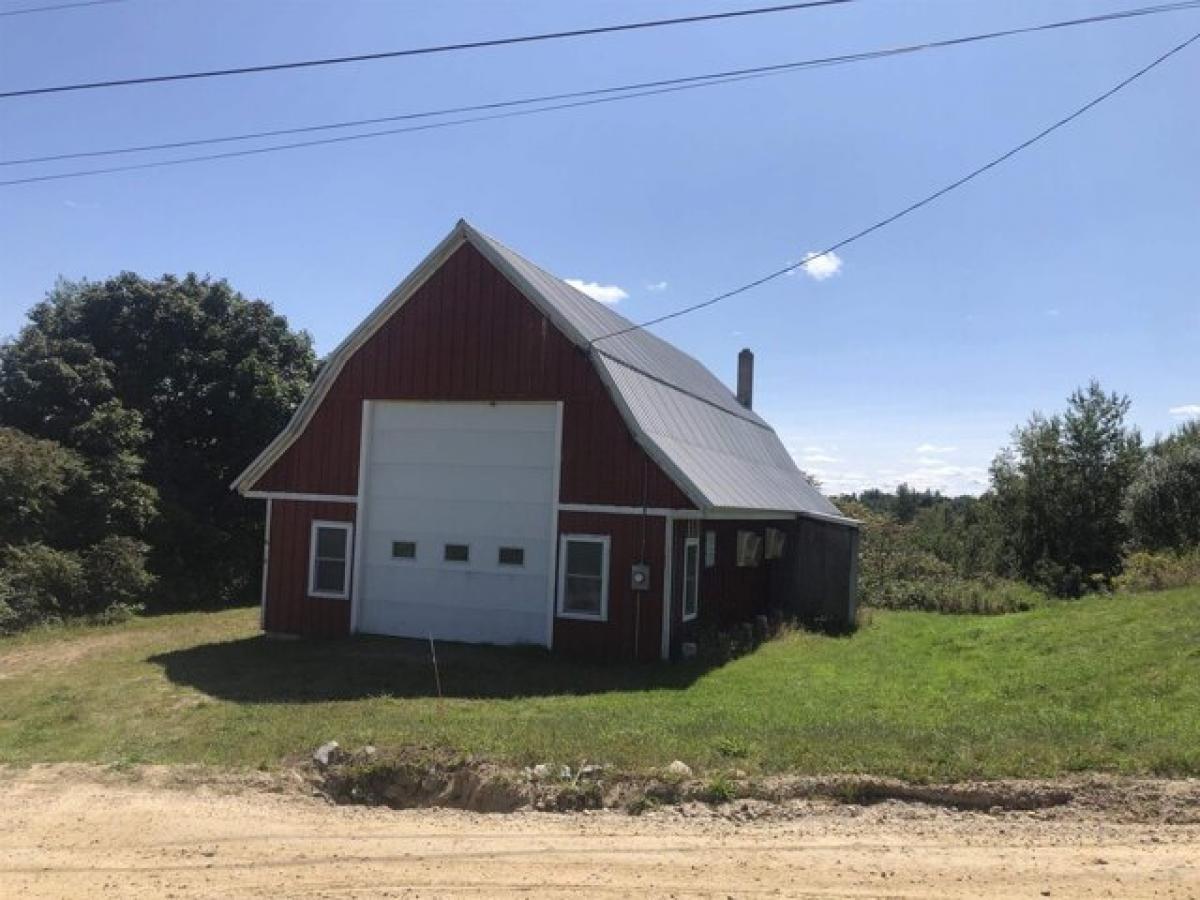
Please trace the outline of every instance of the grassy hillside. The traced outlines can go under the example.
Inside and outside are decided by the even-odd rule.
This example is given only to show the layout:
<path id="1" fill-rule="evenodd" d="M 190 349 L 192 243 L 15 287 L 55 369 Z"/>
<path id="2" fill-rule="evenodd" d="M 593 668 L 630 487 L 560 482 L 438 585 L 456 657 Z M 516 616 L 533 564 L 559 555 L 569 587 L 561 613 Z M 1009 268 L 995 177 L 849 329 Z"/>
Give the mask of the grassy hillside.
<path id="1" fill-rule="evenodd" d="M 1041 775 L 1086 770 L 1200 775 L 1200 588 L 1092 599 L 1001 617 L 942 616 L 928 613 L 876 612 L 872 625 L 848 639 L 795 632 L 723 667 L 580 665 L 530 651 L 438 646 L 445 700 L 436 699 L 427 645 L 370 637 L 338 642 L 272 641 L 258 636 L 256 610 L 164 616 L 106 628 L 67 629 L 0 640 L 0 761 L 194 762 L 268 767 L 323 742 L 440 745 L 523 763 L 598 761 L 633 768 L 661 765 L 677 757 L 702 768 L 878 773 L 914 778 Z"/>

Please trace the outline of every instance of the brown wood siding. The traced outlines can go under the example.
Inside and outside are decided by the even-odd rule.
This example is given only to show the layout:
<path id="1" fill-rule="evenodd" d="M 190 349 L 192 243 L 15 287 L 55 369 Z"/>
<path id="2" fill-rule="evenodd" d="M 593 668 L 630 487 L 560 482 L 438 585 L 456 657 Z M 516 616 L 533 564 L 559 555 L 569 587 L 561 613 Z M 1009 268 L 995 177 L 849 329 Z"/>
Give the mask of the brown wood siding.
<path id="1" fill-rule="evenodd" d="M 464 244 L 347 362 L 304 432 L 254 486 L 254 490 L 349 495 L 357 494 L 361 407 L 363 400 L 506 401 L 564 401 L 560 502 L 688 508 L 694 506 L 664 472 L 639 448 L 586 354 L 563 335 L 474 248 Z"/>
<path id="2" fill-rule="evenodd" d="M 658 660 L 661 655 L 661 640 L 664 536 L 665 522 L 663 517 L 564 512 L 559 515 L 559 534 L 610 535 L 610 557 L 608 619 L 604 623 L 555 617 L 553 642 L 555 651 L 565 654 L 593 658 L 629 659 L 636 658 L 645 661 Z M 630 566 L 644 559 L 650 566 L 650 589 L 643 592 L 632 591 L 630 584 Z"/>
<path id="3" fill-rule="evenodd" d="M 794 541 L 794 521 L 724 520 L 698 522 L 700 543 L 700 569 L 698 615 L 695 620 L 685 623 L 682 617 L 683 555 L 689 522 L 680 520 L 675 522 L 672 598 L 672 635 L 673 653 L 681 641 L 698 639 L 705 632 L 727 629 L 767 611 L 772 603 L 772 572 L 784 562 L 763 560 L 757 567 L 737 567 L 736 543 L 738 530 L 749 530 L 764 538 L 767 526 L 788 531 L 788 542 Z M 709 569 L 704 566 L 704 544 L 706 531 L 716 531 L 715 565 Z"/>
<path id="4" fill-rule="evenodd" d="M 272 500 L 264 630 L 273 632 L 332 637 L 349 634 L 350 624 L 350 600 L 310 597 L 308 593 L 308 572 L 311 525 L 314 520 L 323 520 L 354 523 L 355 504 Z"/>

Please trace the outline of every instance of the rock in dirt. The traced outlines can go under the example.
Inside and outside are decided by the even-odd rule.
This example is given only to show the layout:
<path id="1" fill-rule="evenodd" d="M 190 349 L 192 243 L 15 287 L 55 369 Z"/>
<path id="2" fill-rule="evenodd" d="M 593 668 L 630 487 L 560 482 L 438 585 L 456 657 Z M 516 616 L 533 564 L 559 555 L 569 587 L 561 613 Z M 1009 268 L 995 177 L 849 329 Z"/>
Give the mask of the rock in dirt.
<path id="1" fill-rule="evenodd" d="M 313 754 L 313 760 L 320 768 L 325 768 L 342 760 L 345 755 L 337 741 L 329 741 L 317 748 Z"/>
<path id="2" fill-rule="evenodd" d="M 669 775 L 680 778 L 688 778 L 692 776 L 693 772 L 692 768 L 680 760 L 674 760 L 666 767 L 666 771 Z"/>

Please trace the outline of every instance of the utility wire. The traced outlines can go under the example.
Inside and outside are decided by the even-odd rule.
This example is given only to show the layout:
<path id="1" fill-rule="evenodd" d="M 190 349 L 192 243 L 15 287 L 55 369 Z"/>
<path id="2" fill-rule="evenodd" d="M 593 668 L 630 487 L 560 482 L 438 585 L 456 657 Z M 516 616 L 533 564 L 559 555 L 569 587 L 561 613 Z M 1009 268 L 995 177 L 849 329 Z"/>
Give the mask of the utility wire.
<path id="1" fill-rule="evenodd" d="M 589 349 L 599 342 L 695 312 L 746 292 L 795 271 L 811 261 L 830 254 L 875 232 L 920 209 L 996 167 L 1080 117 L 1200 39 L 1199 31 L 1079 108 L 1004 153 L 936 191 L 894 213 L 831 245 L 822 252 L 808 255 L 804 260 L 786 266 L 736 288 L 706 300 L 654 318 L 596 337 L 589 341 Z"/>
<path id="2" fill-rule="evenodd" d="M 750 77 L 783 74 L 813 67 L 869 61 L 892 56 L 956 46 L 1045 31 L 1200 8 L 1200 0 L 1183 0 L 1177 2 L 953 38 L 842 55 L 600 88 L 386 116 L 187 140 L 0 160 L 0 167 L 178 149 L 375 125 L 392 122 L 417 120 L 459 114 L 498 110 L 550 102 L 629 93 L 631 98 L 646 95 L 632 92 L 679 85 L 707 86 Z M 375 137 L 396 133 L 399 129 L 370 133 Z M 284 150 L 294 145 L 281 146 Z"/>
<path id="3" fill-rule="evenodd" d="M 74 2 L 32 7 L 28 7 L 5 11 L 0 11 L 0 17 L 6 17 L 26 15 L 72 9 L 125 2 L 123 0 L 79 0 L 79 2 Z"/>
<path id="4" fill-rule="evenodd" d="M 570 30 L 499 38 L 345 56 L 314 59 L 250 66 L 30 88 L 0 92 L 0 99 L 155 83 L 171 82 L 335 65 L 378 60 L 428 55 L 485 48 L 591 36 L 670 26 L 725 20 L 851 3 L 857 0 L 806 0 L 798 2 L 755 8 Z"/>

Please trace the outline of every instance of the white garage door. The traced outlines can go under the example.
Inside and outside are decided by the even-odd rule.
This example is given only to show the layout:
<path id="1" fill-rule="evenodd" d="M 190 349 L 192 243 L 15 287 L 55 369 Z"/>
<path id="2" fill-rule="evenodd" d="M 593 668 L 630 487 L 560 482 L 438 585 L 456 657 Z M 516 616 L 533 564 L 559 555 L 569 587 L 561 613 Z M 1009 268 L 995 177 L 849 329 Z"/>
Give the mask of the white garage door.
<path id="1" fill-rule="evenodd" d="M 372 402 L 369 406 L 369 441 L 366 453 L 365 505 L 362 513 L 363 551 L 357 625 L 361 632 L 468 642 L 550 644 L 551 586 L 558 408 L 558 403 L 448 403 Z"/>

